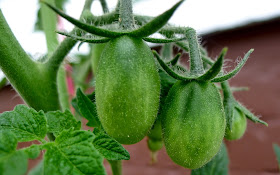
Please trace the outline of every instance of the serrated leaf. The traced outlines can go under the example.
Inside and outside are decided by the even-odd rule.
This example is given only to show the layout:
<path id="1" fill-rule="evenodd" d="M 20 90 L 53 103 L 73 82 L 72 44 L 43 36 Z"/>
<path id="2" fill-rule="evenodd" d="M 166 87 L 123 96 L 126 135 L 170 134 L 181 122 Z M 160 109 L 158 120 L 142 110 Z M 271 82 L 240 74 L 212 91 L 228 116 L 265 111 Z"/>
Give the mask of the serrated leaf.
<path id="1" fill-rule="evenodd" d="M 77 102 L 77 98 L 73 98 L 71 101 L 71 105 L 72 105 L 76 112 L 79 116 L 83 116 L 82 115 L 79 110 Z"/>
<path id="2" fill-rule="evenodd" d="M 279 170 L 280 172 L 280 148 L 277 144 L 273 144 L 274 152 L 275 152 L 278 163 Z"/>
<path id="3" fill-rule="evenodd" d="M 98 150 L 101 155 L 108 160 L 128 160 L 130 159 L 130 155 L 128 151 L 118 142 L 114 139 L 112 138 L 102 131 L 96 128 L 94 129 L 94 133 L 96 136 L 93 141 L 93 143 L 94 147 Z"/>
<path id="4" fill-rule="evenodd" d="M 92 143 L 95 136 L 89 131 L 81 131 L 65 130 L 56 138 L 55 142 L 46 144 L 45 147 L 47 150 L 45 154 L 44 161 L 44 174 L 61 175 L 69 175 L 67 174 L 76 175 L 102 175 L 106 174 L 103 165 L 103 159 L 96 149 L 94 148 Z"/>
<path id="5" fill-rule="evenodd" d="M 76 97 L 72 99 L 71 103 L 77 113 L 81 116 L 83 115 L 81 114 L 79 109 L 78 106 L 78 101 Z M 94 92 L 91 94 L 86 95 L 91 101 L 93 104 L 95 101 L 95 92 Z"/>
<path id="6" fill-rule="evenodd" d="M 16 150 L 17 144 L 17 139 L 15 135 L 10 131 L 0 131 L 0 174 L 7 175 L 22 175 L 26 173 L 27 169 L 28 158 L 24 151 L 20 150 L 18 151 Z"/>
<path id="7" fill-rule="evenodd" d="M 191 175 L 228 175 L 228 169 L 229 161 L 226 147 L 224 143 L 223 142 L 219 152 L 217 154 L 212 160 L 201 168 L 194 170 L 192 170 Z"/>
<path id="8" fill-rule="evenodd" d="M 53 111 L 46 113 L 47 122 L 48 128 L 48 132 L 49 132 L 53 133 L 56 137 L 64 130 L 71 129 L 69 128 L 74 128 L 74 130 L 80 130 L 81 126 L 81 122 L 76 120 L 75 118 L 69 110 L 68 109 L 64 111 L 66 112 L 57 111 Z"/>
<path id="9" fill-rule="evenodd" d="M 0 131 L 7 130 L 9 130 L 13 132 L 17 138 L 18 141 L 23 142 L 28 141 L 39 140 L 43 139 L 46 135 L 47 131 L 47 124 L 45 116 L 42 110 L 38 112 L 33 109 L 28 107 L 24 105 L 17 105 L 14 109 L 13 111 L 3 112 L 5 113 L 0 114 Z"/>
<path id="10" fill-rule="evenodd" d="M 40 154 L 41 149 L 41 145 L 34 144 L 22 150 L 27 154 L 28 158 L 32 159 L 36 159 Z"/>
<path id="11" fill-rule="evenodd" d="M 96 109 L 96 105 L 80 90 L 82 89 L 78 89 L 76 94 L 77 96 L 77 103 L 79 110 L 83 117 L 87 119 L 88 121 L 87 125 L 93 127 L 99 127 L 101 126 Z M 95 102 L 95 99 L 94 100 Z"/>

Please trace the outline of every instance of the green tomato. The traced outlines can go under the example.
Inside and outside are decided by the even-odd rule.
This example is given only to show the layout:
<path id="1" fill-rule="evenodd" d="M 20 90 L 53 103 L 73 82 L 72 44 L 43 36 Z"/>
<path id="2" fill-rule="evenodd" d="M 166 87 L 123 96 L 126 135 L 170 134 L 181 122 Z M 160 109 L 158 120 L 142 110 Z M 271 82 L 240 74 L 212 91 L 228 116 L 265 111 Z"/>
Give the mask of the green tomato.
<path id="1" fill-rule="evenodd" d="M 122 144 L 133 144 L 138 142 L 144 138 L 153 124 L 156 118 L 159 104 L 160 92 L 160 81 L 153 55 L 149 47 L 139 38 L 134 38 L 127 36 L 121 36 L 110 41 L 105 47 L 101 56 L 98 66 L 96 81 L 96 102 L 98 115 L 103 126 L 108 135 L 114 138 Z"/>
<path id="2" fill-rule="evenodd" d="M 238 109 L 234 108 L 233 113 L 232 126 L 232 130 L 231 130 L 228 128 L 226 128 L 226 132 L 225 137 L 227 140 L 236 140 L 241 138 L 244 134 L 246 130 L 247 124 L 246 116 L 245 116 L 243 112 L 242 112 Z"/>
<path id="3" fill-rule="evenodd" d="M 168 154 L 174 162 L 184 167 L 191 169 L 196 169 L 202 166 L 212 159 L 219 150 L 225 133 L 225 126 L 226 122 L 221 98 L 219 92 L 213 83 L 207 82 L 201 82 L 193 81 L 189 82 L 179 81 L 170 89 L 161 117 L 164 143 Z"/>

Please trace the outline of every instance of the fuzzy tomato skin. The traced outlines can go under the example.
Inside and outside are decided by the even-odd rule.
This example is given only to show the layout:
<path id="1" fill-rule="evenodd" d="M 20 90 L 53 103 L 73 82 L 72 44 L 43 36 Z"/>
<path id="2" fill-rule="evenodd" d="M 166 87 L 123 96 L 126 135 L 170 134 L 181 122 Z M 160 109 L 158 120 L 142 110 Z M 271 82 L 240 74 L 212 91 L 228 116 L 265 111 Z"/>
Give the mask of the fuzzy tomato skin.
<path id="1" fill-rule="evenodd" d="M 247 126 L 247 120 L 245 115 L 239 110 L 235 108 L 234 107 L 233 114 L 232 128 L 231 132 L 228 128 L 226 128 L 225 137 L 227 140 L 236 140 L 241 138 L 244 134 L 246 130 Z"/>
<path id="2" fill-rule="evenodd" d="M 153 55 L 149 47 L 141 39 L 125 36 L 121 36 L 110 41 L 105 47 L 101 56 L 98 67 L 96 81 L 96 102 L 98 115 L 105 131 L 119 142 L 123 144 L 133 144 L 138 142 L 144 138 L 156 119 L 159 104 L 160 90 L 160 81 Z"/>
<path id="3" fill-rule="evenodd" d="M 213 83 L 207 82 L 200 82 L 194 81 L 190 82 L 178 81 L 174 85 L 169 92 L 162 115 L 162 123 L 164 143 L 168 154 L 174 162 L 184 167 L 191 169 L 196 169 L 204 165 L 214 157 L 219 150 L 225 133 L 225 127 L 226 121 L 221 98 L 217 89 Z"/>

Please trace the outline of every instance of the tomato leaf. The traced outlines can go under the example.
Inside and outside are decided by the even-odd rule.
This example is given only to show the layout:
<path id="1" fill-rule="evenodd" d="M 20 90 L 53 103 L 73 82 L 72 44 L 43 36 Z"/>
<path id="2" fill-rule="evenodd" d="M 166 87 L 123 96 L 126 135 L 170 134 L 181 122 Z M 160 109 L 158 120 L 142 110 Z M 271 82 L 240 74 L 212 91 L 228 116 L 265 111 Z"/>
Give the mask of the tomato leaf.
<path id="1" fill-rule="evenodd" d="M 16 150 L 17 144 L 17 139 L 15 135 L 10 131 L 9 130 L 3 131 L 4 130 L 0 131 L 0 170 L 1 174 L 10 175 L 23 175 L 26 173 L 27 169 L 28 162 L 28 158 L 24 151 L 20 150 L 18 151 Z"/>
<path id="2" fill-rule="evenodd" d="M 78 89 L 77 92 L 77 103 L 79 110 L 83 117 L 87 119 L 88 121 L 87 125 L 90 126 L 95 127 L 99 127 L 101 126 L 96 109 L 96 105 L 91 101 L 95 101 L 95 97 L 94 93 L 92 96 L 94 97 L 92 100 L 87 97 L 81 90 L 82 89 Z"/>
<path id="3" fill-rule="evenodd" d="M 28 158 L 32 159 L 36 159 L 40 154 L 41 149 L 41 145 L 35 144 L 32 145 L 26 148 L 22 149 L 26 154 L 27 154 Z"/>
<path id="4" fill-rule="evenodd" d="M 103 166 L 103 158 L 94 147 L 92 143 L 95 136 L 89 131 L 83 131 L 65 130 L 56 138 L 55 142 L 49 143 L 44 146 L 45 149 L 47 149 L 44 159 L 44 174 L 53 174 L 66 175 L 70 174 L 75 175 L 83 175 L 87 174 L 102 175 L 106 175 L 105 170 Z"/>
<path id="5" fill-rule="evenodd" d="M 96 136 L 93 141 L 93 144 L 95 148 L 99 151 L 102 156 L 108 160 L 128 160 L 130 159 L 130 155 L 128 151 L 118 142 L 102 131 L 96 128 L 94 129 L 94 133 Z"/>
<path id="6" fill-rule="evenodd" d="M 280 147 L 276 144 L 273 145 L 274 151 L 275 153 L 277 158 L 279 170 L 280 170 Z"/>
<path id="7" fill-rule="evenodd" d="M 48 126 L 48 132 L 54 133 L 52 134 L 57 137 L 63 130 L 69 129 L 73 127 L 76 130 L 80 130 L 81 126 L 81 122 L 76 120 L 75 118 L 69 110 L 66 110 L 64 113 L 60 111 L 53 111 L 46 113 L 47 122 Z"/>
<path id="8" fill-rule="evenodd" d="M 214 158 L 208 163 L 201 168 L 193 170 L 192 169 L 191 175 L 228 175 L 228 169 L 229 161 L 227 151 L 227 149 L 224 143 L 223 143 L 220 149 L 220 150 Z"/>
<path id="9" fill-rule="evenodd" d="M 3 112 L 5 113 L 0 114 L 0 131 L 7 130 L 9 130 L 13 132 L 19 141 L 23 142 L 26 141 L 39 140 L 43 140 L 46 135 L 47 131 L 47 124 L 45 116 L 43 111 L 38 112 L 33 109 L 28 107 L 24 105 L 17 105 L 14 109 L 13 111 Z"/>
<path id="10" fill-rule="evenodd" d="M 81 116 L 82 116 L 82 115 L 79 109 L 78 105 L 78 101 L 76 97 L 72 99 L 71 103 L 77 113 Z M 91 93 L 93 94 L 86 95 L 91 101 L 93 104 L 95 101 L 95 92 Z"/>

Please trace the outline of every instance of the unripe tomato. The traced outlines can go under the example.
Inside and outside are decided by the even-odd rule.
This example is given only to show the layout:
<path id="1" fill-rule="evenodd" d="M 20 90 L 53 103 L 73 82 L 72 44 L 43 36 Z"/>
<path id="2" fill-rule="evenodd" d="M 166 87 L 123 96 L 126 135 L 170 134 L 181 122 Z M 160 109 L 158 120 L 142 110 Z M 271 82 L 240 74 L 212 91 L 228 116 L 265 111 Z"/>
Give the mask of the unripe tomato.
<path id="1" fill-rule="evenodd" d="M 225 137 L 227 140 L 236 140 L 241 138 L 244 134 L 246 130 L 247 124 L 246 116 L 238 109 L 234 108 L 233 113 L 232 125 L 232 129 L 231 132 L 229 128 L 226 128 L 226 132 Z"/>
<path id="2" fill-rule="evenodd" d="M 214 84 L 209 82 L 200 82 L 194 81 L 190 82 L 178 81 L 170 90 L 161 116 L 164 142 L 167 152 L 171 159 L 176 163 L 184 167 L 191 169 L 195 169 L 201 167 L 213 158 L 219 150 L 225 133 L 225 117 L 222 103 L 220 95 Z"/>
<path id="3" fill-rule="evenodd" d="M 133 144 L 138 142 L 146 136 L 148 131 L 152 126 L 156 118 L 159 104 L 160 86 L 160 81 L 153 55 L 149 47 L 139 38 L 134 38 L 127 36 L 121 36 L 110 41 L 105 47 L 101 56 L 98 66 L 96 81 L 96 102 L 98 115 L 103 127 L 107 133 L 118 141 L 123 144 Z"/>

